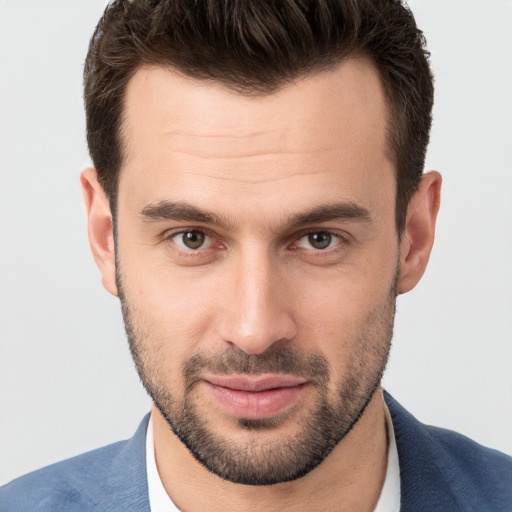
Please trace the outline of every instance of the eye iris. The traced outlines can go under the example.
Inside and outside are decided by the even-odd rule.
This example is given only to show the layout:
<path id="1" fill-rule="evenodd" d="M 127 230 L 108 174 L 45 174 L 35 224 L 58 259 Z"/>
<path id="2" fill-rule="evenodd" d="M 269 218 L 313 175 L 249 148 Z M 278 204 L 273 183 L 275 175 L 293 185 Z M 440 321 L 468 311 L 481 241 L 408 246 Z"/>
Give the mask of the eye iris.
<path id="1" fill-rule="evenodd" d="M 185 246 L 191 249 L 195 249 L 199 248 L 203 245 L 205 238 L 205 234 L 197 231 L 192 231 L 184 233 L 183 232 L 182 239 Z"/>
<path id="2" fill-rule="evenodd" d="M 330 244 L 332 240 L 332 236 L 328 233 L 324 232 L 318 232 L 316 233 L 310 233 L 308 236 L 308 240 L 311 246 L 317 249 L 323 249 L 327 248 Z"/>

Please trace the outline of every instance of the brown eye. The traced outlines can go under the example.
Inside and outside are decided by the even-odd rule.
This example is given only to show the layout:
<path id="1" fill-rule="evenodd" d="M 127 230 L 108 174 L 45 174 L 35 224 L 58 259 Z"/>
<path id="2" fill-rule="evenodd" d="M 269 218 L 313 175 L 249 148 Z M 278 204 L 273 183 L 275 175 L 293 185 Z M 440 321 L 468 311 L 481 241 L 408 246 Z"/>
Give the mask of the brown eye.
<path id="1" fill-rule="evenodd" d="M 209 239 L 209 237 L 203 232 L 195 230 L 181 232 L 176 234 L 172 237 L 175 243 L 182 248 L 190 250 L 196 250 L 204 247 Z"/>
<path id="2" fill-rule="evenodd" d="M 332 241 L 332 235 L 327 232 L 315 232 L 313 233 L 308 233 L 307 238 L 308 242 L 312 248 L 320 250 L 325 249 L 329 247 Z"/>
<path id="3" fill-rule="evenodd" d="M 325 251 L 329 249 L 333 249 L 344 244 L 345 240 L 342 236 L 330 231 L 312 231 L 305 234 L 298 239 L 294 244 L 296 248 L 312 252 L 317 251 Z"/>

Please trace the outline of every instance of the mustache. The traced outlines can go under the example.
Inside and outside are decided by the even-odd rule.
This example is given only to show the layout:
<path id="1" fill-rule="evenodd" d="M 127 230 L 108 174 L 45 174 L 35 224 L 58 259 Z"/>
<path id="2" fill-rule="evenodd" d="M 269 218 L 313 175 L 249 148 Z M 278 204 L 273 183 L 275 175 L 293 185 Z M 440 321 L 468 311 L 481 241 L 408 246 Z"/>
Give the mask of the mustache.
<path id="1" fill-rule="evenodd" d="M 326 382 L 329 377 L 329 364 L 325 357 L 318 354 L 305 354 L 295 349 L 283 346 L 272 346 L 263 353 L 259 354 L 248 354 L 236 346 L 219 353 L 200 353 L 193 356 L 183 364 L 182 371 L 187 383 L 199 379 L 202 373 L 208 372 L 218 375 L 242 374 L 247 375 L 259 375 L 268 373 L 281 374 L 291 374 L 307 378 L 309 380 Z"/>

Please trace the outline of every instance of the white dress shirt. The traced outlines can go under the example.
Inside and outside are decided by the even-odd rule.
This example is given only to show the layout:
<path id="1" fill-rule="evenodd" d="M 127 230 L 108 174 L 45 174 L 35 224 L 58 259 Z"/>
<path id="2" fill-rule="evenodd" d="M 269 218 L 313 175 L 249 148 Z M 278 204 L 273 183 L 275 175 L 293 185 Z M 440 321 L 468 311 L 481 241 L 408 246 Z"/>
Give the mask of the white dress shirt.
<path id="1" fill-rule="evenodd" d="M 400 504 L 400 480 L 398 455 L 395 438 L 393 425 L 389 411 L 385 404 L 385 409 L 388 437 L 388 454 L 387 469 L 385 479 L 377 505 L 373 512 L 399 512 Z M 179 510 L 174 504 L 166 492 L 158 472 L 155 459 L 152 418 L 150 418 L 146 435 L 146 462 L 150 508 L 151 512 L 179 512 Z"/>

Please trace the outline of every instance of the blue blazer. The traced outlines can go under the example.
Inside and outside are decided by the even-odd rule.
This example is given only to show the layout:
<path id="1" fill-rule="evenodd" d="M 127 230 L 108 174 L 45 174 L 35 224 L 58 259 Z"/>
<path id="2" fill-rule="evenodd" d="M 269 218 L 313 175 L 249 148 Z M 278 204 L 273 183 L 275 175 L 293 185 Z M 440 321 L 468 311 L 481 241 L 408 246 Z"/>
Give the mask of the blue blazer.
<path id="1" fill-rule="evenodd" d="M 388 393 L 384 394 L 393 420 L 399 457 L 401 484 L 401 512 L 512 512 L 512 458 L 497 451 L 486 448 L 457 433 L 421 424 L 395 401 Z M 0 488 L 0 512 L 150 512 L 149 506 L 145 460 L 145 436 L 149 415 L 147 415 L 132 438 L 55 464 L 23 476 Z"/>

